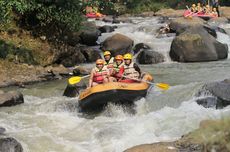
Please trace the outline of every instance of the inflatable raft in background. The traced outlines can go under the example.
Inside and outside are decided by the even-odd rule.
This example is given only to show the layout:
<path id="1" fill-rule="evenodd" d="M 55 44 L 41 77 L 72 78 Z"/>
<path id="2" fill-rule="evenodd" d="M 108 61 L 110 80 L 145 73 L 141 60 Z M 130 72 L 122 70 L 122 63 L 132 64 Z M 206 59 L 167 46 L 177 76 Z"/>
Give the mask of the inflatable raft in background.
<path id="1" fill-rule="evenodd" d="M 185 10 L 184 14 L 182 15 L 185 17 L 199 17 L 205 20 L 209 20 L 209 19 L 218 17 L 218 15 L 210 14 L 205 14 L 202 12 L 196 13 L 192 12 L 189 10 Z"/>
<path id="2" fill-rule="evenodd" d="M 105 16 L 106 15 L 104 15 L 100 13 L 89 13 L 85 15 L 87 16 L 85 17 L 90 18 L 101 18 Z"/>
<path id="3" fill-rule="evenodd" d="M 125 104 L 125 105 L 129 104 L 133 104 L 133 102 L 138 100 L 141 98 L 146 96 L 149 88 L 150 86 L 151 85 L 145 82 L 128 83 L 116 82 L 110 82 L 108 83 L 102 84 L 86 89 L 80 93 L 79 98 L 79 107 L 81 112 L 88 112 L 102 110 L 110 101 L 110 103 L 119 104 Z M 143 79 L 143 80 L 148 81 L 152 81 L 153 79 L 152 75 L 146 74 Z"/>

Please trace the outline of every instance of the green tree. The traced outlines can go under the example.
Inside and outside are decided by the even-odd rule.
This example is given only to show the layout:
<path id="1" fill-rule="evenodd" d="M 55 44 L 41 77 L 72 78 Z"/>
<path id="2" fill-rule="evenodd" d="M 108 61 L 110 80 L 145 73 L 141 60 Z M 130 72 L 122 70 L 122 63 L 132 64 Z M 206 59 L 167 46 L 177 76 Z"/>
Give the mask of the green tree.
<path id="1" fill-rule="evenodd" d="M 29 23 L 36 24 L 43 26 L 47 25 L 51 23 L 59 23 L 64 24 L 70 28 L 74 30 L 78 30 L 80 26 L 79 26 L 82 19 L 80 10 L 82 6 L 80 5 L 82 4 L 80 0 L 6 0 L 0 0 L 0 19 L 1 23 L 5 23 L 10 22 L 14 20 L 19 21 L 24 21 L 25 24 L 31 24 Z"/>

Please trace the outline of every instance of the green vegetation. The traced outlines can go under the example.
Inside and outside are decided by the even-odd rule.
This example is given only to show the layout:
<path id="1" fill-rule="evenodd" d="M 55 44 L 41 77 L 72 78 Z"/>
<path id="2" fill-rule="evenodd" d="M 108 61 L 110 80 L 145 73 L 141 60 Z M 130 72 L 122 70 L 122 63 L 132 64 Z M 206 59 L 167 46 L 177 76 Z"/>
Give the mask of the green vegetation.
<path id="1" fill-rule="evenodd" d="M 155 12 L 161 9 L 161 8 L 165 8 L 169 6 L 166 5 L 166 3 L 159 2 L 155 0 L 137 1 L 139 0 L 131 0 L 127 2 L 127 4 L 128 12 L 138 14 L 136 13 L 141 13 L 147 11 L 153 11 Z"/>
<path id="2" fill-rule="evenodd" d="M 79 0 L 60 0 L 56 1 L 48 0 L 6 0 L 8 1 L 1 0 L 0 3 L 0 19 L 1 23 L 8 23 L 13 21 L 16 20 L 17 22 L 27 26 L 45 26 L 51 24 L 63 24 L 69 28 L 76 30 L 78 31 L 81 20 L 80 9 Z"/>
<path id="3" fill-rule="evenodd" d="M 230 119 L 228 118 L 225 119 L 213 121 L 215 120 L 209 120 L 201 122 L 200 128 L 187 135 L 185 138 L 186 139 L 191 142 L 193 143 L 197 143 L 203 145 L 204 151 L 218 151 L 225 152 L 230 151 Z"/>
<path id="4" fill-rule="evenodd" d="M 25 48 L 19 48 L 15 47 L 13 43 L 6 44 L 4 41 L 0 40 L 0 58 L 5 59 L 9 60 L 8 61 L 21 63 L 36 64 L 38 63 L 34 60 L 34 58 L 32 52 L 32 51 Z"/>

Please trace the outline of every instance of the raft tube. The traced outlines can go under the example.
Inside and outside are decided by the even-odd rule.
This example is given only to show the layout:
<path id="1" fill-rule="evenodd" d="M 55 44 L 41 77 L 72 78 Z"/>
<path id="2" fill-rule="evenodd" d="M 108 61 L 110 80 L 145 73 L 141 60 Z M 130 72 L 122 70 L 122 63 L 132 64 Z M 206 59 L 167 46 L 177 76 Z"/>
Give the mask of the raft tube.
<path id="1" fill-rule="evenodd" d="M 189 10 L 185 10 L 184 15 L 183 13 L 184 17 L 195 17 L 193 16 L 199 17 L 205 20 L 210 20 L 208 19 L 219 17 L 217 15 L 211 14 L 205 14 L 202 12 L 198 13 L 194 13 Z"/>
<path id="2" fill-rule="evenodd" d="M 107 103 L 122 104 L 126 105 L 129 104 L 133 104 L 134 101 L 138 100 L 143 97 L 145 97 L 147 93 L 150 86 L 148 83 L 142 82 L 131 83 L 115 82 L 110 82 L 108 83 L 102 84 L 86 89 L 80 93 L 79 98 L 79 107 L 81 112 L 96 111 L 103 109 L 107 104 Z M 154 78 L 149 74 L 144 76 L 145 80 L 150 81 Z"/>
<path id="3" fill-rule="evenodd" d="M 99 18 L 104 17 L 104 15 L 100 13 L 90 13 L 86 14 L 86 17 L 89 18 Z"/>

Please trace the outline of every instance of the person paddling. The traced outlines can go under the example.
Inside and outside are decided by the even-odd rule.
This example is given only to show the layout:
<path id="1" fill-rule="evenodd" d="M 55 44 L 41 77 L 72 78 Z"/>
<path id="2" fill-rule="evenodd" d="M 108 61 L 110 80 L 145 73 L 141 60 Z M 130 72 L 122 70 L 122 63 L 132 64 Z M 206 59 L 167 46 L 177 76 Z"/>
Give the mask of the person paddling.
<path id="1" fill-rule="evenodd" d="M 191 12 L 195 13 L 197 9 L 195 4 L 192 4 L 192 7 L 190 9 Z"/>
<path id="2" fill-rule="evenodd" d="M 96 62 L 96 67 L 92 69 L 90 76 L 89 83 L 89 87 L 92 87 L 97 85 L 100 84 L 104 83 L 109 82 L 109 71 L 105 65 L 104 64 L 104 60 L 102 59 L 98 59 Z"/>
<path id="3" fill-rule="evenodd" d="M 141 75 L 141 71 L 138 65 L 132 61 L 132 54 L 128 53 L 124 55 L 124 72 L 122 80 L 118 81 L 120 82 L 124 82 L 129 83 L 137 82 L 137 81 L 133 79 L 139 79 Z"/>
<path id="4" fill-rule="evenodd" d="M 124 67 L 123 56 L 121 55 L 117 55 L 115 58 L 115 62 L 113 66 L 113 69 L 112 76 L 116 78 L 117 81 L 119 81 L 119 78 L 120 80 L 124 72 Z"/>
<path id="5" fill-rule="evenodd" d="M 114 61 L 114 57 L 111 57 L 111 55 L 110 51 L 105 51 L 104 54 L 105 63 L 104 63 L 107 67 L 108 69 L 113 68 Z"/>

